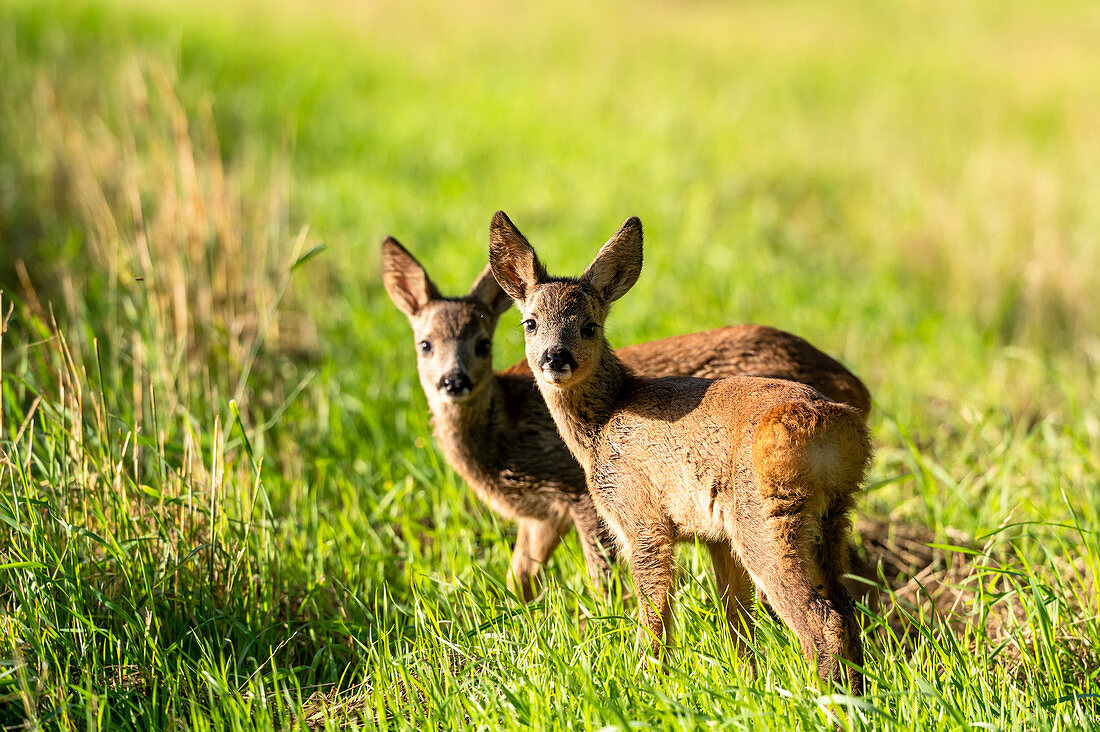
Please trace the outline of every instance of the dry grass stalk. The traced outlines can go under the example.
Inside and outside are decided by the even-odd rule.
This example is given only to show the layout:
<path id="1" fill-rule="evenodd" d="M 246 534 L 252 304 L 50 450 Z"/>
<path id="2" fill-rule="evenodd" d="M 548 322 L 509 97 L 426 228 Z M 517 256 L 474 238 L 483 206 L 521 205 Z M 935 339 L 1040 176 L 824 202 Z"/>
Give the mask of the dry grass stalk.
<path id="1" fill-rule="evenodd" d="M 45 114 L 36 141 L 47 158 L 44 175 L 57 182 L 58 205 L 74 214 L 85 237 L 80 267 L 66 262 L 56 274 L 67 313 L 80 312 L 80 299 L 91 281 L 104 282 L 127 324 L 105 323 L 106 347 L 126 355 L 136 374 L 144 374 L 169 413 L 193 397 L 233 394 L 248 399 L 247 383 L 260 347 L 282 354 L 313 353 L 317 334 L 310 322 L 283 302 L 289 269 L 308 241 L 305 229 L 294 236 L 287 221 L 289 175 L 285 162 L 247 156 L 227 167 L 218 143 L 211 106 L 205 101 L 190 115 L 176 92 L 176 80 L 162 67 L 146 73 L 136 61 L 120 72 L 124 94 L 116 106 L 89 120 L 68 106 L 49 79 L 38 79 L 36 104 Z M 132 392 L 136 413 L 141 416 L 147 392 L 135 378 Z M 41 302 L 31 284 L 26 301 Z M 138 326 L 128 333 L 125 324 Z"/>
<path id="2" fill-rule="evenodd" d="M 256 499 L 254 465 L 224 453 L 233 425 L 225 413 L 227 400 L 235 397 L 246 425 L 251 422 L 252 406 L 276 405 L 287 396 L 276 372 L 284 360 L 316 351 L 316 331 L 306 316 L 293 308 L 290 273 L 308 242 L 308 231 L 291 232 L 288 221 L 289 172 L 284 158 L 264 159 L 244 153 L 226 160 L 219 145 L 209 102 L 190 112 L 177 93 L 177 81 L 165 67 L 135 59 L 117 71 L 113 90 L 89 112 L 81 100 L 66 97 L 59 80 L 40 74 L 30 95 L 41 122 L 23 141 L 51 200 L 36 201 L 75 221 L 81 240 L 75 261 L 16 263 L 25 311 L 17 317 L 7 343 L 30 344 L 27 355 L 36 373 L 47 375 L 17 434 L 29 462 L 37 425 L 34 416 L 42 399 L 59 407 L 50 414 L 63 438 L 70 485 L 41 487 L 57 491 L 67 522 L 121 541 L 137 536 L 152 537 L 146 550 L 181 561 L 184 548 L 211 545 L 227 517 L 251 517 Z M 218 487 L 225 484 L 241 487 L 225 496 Z M 90 505 L 117 509 L 92 515 Z M 121 428 L 116 417 L 129 415 L 133 421 Z M 226 481 L 225 471 L 238 471 L 237 479 Z M 105 589 L 120 578 L 103 577 Z M 105 551 L 91 543 L 92 557 Z M 182 450 L 165 451 L 169 441 Z"/>

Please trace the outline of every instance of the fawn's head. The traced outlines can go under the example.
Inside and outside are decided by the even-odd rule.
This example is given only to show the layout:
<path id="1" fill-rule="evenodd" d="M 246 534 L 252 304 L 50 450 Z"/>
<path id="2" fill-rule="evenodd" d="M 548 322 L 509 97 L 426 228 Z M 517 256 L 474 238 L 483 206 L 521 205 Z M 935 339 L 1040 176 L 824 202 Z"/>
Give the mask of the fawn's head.
<path id="1" fill-rule="evenodd" d="M 642 264 L 642 227 L 638 217 L 630 217 L 604 246 L 579 278 L 549 277 L 530 244 L 503 212 L 498 211 L 493 218 L 490 230 L 490 267 L 500 285 L 522 312 L 528 363 L 539 380 L 560 387 L 580 383 L 594 371 L 607 344 L 603 334 L 603 326 L 612 303 L 628 291 L 638 279 Z"/>
<path id="2" fill-rule="evenodd" d="M 390 237 L 382 243 L 382 269 L 384 286 L 396 306 L 406 314 L 413 329 L 418 357 L 417 366 L 421 384 L 429 399 L 440 398 L 447 402 L 461 402 L 473 395 L 492 376 L 492 338 L 499 316 L 512 304 L 486 266 L 467 296 L 452 298 L 442 296 L 421 264 L 394 238 Z"/>

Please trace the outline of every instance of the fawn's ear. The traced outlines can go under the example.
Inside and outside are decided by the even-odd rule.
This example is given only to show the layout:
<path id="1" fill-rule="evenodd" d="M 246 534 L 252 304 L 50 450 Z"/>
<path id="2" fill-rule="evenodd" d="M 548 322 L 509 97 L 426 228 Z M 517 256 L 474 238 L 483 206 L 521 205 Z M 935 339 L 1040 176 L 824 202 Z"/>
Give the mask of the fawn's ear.
<path id="1" fill-rule="evenodd" d="M 413 316 L 430 301 L 440 297 L 440 293 L 420 263 L 393 237 L 387 237 L 382 246 L 382 276 L 385 289 L 396 306 L 409 317 Z"/>
<path id="2" fill-rule="evenodd" d="M 622 297 L 636 282 L 640 275 L 642 264 L 642 243 L 643 239 L 642 226 L 639 218 L 635 216 L 628 219 L 616 233 L 608 240 L 582 275 L 582 279 L 594 288 L 604 302 L 608 304 Z"/>
<path id="3" fill-rule="evenodd" d="M 494 276 L 491 265 L 487 264 L 473 285 L 467 297 L 478 301 L 485 305 L 493 315 L 498 316 L 507 310 L 512 304 L 511 298 L 501 287 Z"/>
<path id="4" fill-rule="evenodd" d="M 490 266 L 495 278 L 503 290 L 518 304 L 523 303 L 529 294 L 532 287 L 546 277 L 546 270 L 539 261 L 534 250 L 525 238 L 502 211 L 497 211 L 493 218 L 490 227 Z"/>

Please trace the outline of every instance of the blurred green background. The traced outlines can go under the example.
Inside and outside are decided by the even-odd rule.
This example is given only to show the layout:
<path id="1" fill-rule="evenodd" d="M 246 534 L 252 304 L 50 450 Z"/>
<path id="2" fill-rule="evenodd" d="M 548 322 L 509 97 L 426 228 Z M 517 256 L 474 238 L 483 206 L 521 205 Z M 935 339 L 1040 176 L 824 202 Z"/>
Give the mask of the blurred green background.
<path id="1" fill-rule="evenodd" d="M 8 724 L 206 728 L 369 725 L 616 727 L 635 719 L 661 725 L 830 726 L 820 694 L 780 626 L 764 626 L 756 675 L 737 663 L 714 612 L 705 559 L 684 550 L 676 671 L 657 679 L 635 669 L 630 599 L 605 607 L 587 595 L 573 542 L 552 560 L 550 590 L 534 608 L 519 608 L 500 587 L 515 529 L 480 505 L 435 451 L 408 326 L 380 288 L 378 243 L 392 233 L 419 257 L 446 294 L 464 293 L 486 262 L 489 216 L 504 208 L 557 274 L 577 273 L 628 215 L 640 215 L 647 231 L 644 275 L 607 324 L 614 345 L 746 321 L 792 330 L 841 360 L 872 389 L 877 460 L 860 514 L 927 530 L 934 544 L 976 546 L 947 556 L 978 565 L 957 626 L 929 620 L 914 637 L 874 637 L 869 710 L 853 707 L 843 724 L 912 728 L 1085 726 L 1096 721 L 1097 611 L 1100 410 L 1095 403 L 1100 355 L 1100 6 L 1086 2 L 561 2 L 28 2 L 0 5 L 0 317 L 4 320 L 0 452 L 0 572 L 0 717 Z M 504 315 L 497 338 L 498 368 L 523 356 L 516 312 Z"/>

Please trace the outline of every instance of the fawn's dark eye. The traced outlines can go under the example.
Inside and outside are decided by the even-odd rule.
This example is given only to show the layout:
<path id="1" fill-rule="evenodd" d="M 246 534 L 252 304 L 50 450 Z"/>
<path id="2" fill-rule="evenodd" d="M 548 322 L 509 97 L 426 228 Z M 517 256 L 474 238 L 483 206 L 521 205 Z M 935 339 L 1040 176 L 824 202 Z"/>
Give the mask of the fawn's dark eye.
<path id="1" fill-rule="evenodd" d="M 491 350 L 491 340 L 486 338 L 479 341 L 475 347 L 475 352 L 477 356 L 482 357 L 488 356 Z"/>
<path id="2" fill-rule="evenodd" d="M 537 324 L 535 320 L 531 319 L 527 319 L 523 321 L 523 327 L 525 332 L 530 335 L 535 333 L 537 329 Z"/>
<path id="3" fill-rule="evenodd" d="M 599 325 L 594 322 L 589 322 L 582 326 L 580 330 L 582 337 L 589 339 L 594 338 L 598 331 Z"/>
<path id="4" fill-rule="evenodd" d="M 421 354 L 426 355 L 432 352 L 432 344 L 427 340 L 421 340 L 418 345 Z"/>

